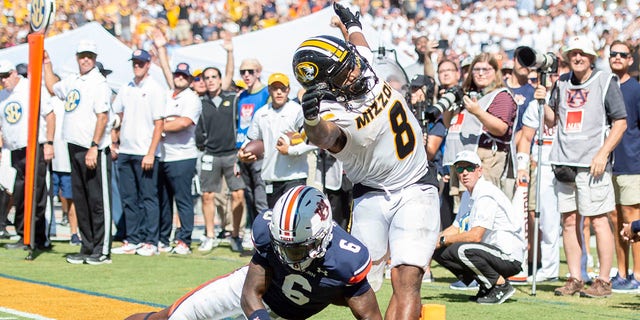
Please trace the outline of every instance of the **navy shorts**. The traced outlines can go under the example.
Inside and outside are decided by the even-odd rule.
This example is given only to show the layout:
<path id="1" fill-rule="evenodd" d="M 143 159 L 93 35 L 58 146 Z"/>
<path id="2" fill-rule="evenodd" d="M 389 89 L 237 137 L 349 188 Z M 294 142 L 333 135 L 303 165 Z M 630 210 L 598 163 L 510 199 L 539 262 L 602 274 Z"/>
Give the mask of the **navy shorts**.
<path id="1" fill-rule="evenodd" d="M 64 172 L 57 172 L 53 171 L 52 174 L 52 187 L 53 195 L 55 196 L 57 195 L 67 199 L 72 199 L 72 192 L 71 177 L 70 173 Z"/>

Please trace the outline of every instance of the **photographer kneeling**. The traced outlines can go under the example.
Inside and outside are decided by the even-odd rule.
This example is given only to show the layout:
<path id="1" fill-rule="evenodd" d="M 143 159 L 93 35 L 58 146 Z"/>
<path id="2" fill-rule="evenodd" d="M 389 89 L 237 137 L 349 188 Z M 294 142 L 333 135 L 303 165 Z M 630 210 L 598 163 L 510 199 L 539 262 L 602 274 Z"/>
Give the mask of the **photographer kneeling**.
<path id="1" fill-rule="evenodd" d="M 481 160 L 475 152 L 466 150 L 457 154 L 453 166 L 458 177 L 467 190 L 462 197 L 459 212 L 453 224 L 441 233 L 433 259 L 450 271 L 465 284 L 469 285 L 475 280 L 480 286 L 478 294 L 471 299 L 481 304 L 500 304 L 513 295 L 516 290 L 508 283 L 507 278 L 520 272 L 524 246 L 524 231 L 522 227 L 522 212 L 514 210 L 508 197 L 494 185 L 483 178 L 483 168 Z"/>

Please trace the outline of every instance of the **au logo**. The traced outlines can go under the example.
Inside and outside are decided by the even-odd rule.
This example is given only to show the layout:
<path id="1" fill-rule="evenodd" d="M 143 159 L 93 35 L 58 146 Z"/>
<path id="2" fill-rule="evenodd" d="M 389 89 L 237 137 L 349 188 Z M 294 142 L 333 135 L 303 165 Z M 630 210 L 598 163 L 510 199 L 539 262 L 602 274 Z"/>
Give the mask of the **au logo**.
<path id="1" fill-rule="evenodd" d="M 301 82 L 306 83 L 314 80 L 318 74 L 318 69 L 317 65 L 311 62 L 300 62 L 296 67 L 296 78 Z"/>
<path id="2" fill-rule="evenodd" d="M 20 103 L 14 101 L 6 104 L 4 110 L 4 116 L 7 122 L 11 124 L 15 124 L 16 123 L 22 118 L 23 110 L 20 104 Z"/>
<path id="3" fill-rule="evenodd" d="M 65 103 L 65 111 L 67 112 L 71 112 L 75 110 L 78 106 L 80 102 L 80 94 L 78 90 L 74 89 L 68 93 Z"/>

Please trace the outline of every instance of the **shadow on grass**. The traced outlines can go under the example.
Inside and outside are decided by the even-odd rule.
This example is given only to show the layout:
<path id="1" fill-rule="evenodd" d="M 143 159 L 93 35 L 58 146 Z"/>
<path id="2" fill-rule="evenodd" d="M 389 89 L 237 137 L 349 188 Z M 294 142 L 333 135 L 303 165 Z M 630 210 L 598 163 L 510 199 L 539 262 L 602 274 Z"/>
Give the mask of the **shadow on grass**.
<path id="1" fill-rule="evenodd" d="M 635 311 L 640 310 L 640 302 L 635 303 L 627 302 L 623 302 L 622 304 L 610 306 L 613 308 L 618 309 L 633 310 Z"/>

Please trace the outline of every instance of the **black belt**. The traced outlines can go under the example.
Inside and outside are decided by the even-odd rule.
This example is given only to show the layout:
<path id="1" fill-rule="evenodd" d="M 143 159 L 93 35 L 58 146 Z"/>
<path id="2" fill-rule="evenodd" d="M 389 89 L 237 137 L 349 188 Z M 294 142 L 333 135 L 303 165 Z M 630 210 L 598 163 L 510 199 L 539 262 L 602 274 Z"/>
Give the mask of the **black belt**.
<path id="1" fill-rule="evenodd" d="M 434 163 L 428 160 L 428 169 L 427 173 L 420 178 L 415 184 L 424 184 L 431 185 L 439 189 L 439 184 L 437 176 L 437 171 L 436 167 Z M 356 183 L 353 187 L 353 197 L 354 199 L 358 198 L 366 193 L 375 191 L 384 192 L 384 190 L 367 186 L 360 183 Z"/>

